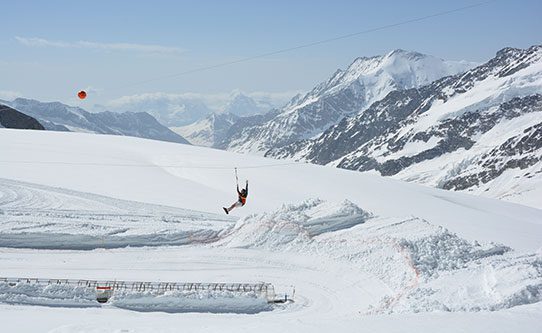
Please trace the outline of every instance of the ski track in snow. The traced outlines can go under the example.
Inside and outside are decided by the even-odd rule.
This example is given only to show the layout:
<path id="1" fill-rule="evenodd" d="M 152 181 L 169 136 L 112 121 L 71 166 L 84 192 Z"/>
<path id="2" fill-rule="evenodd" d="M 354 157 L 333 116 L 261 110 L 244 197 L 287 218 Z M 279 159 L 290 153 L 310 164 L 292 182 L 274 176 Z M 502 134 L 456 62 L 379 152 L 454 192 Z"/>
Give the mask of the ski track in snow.
<path id="1" fill-rule="evenodd" d="M 4 179 L 0 180 L 0 246 L 9 247 L 28 247 L 48 249 L 84 249 L 140 246 L 180 245 L 201 242 L 207 242 L 215 239 L 219 231 L 231 224 L 233 220 L 227 217 L 170 207 L 125 201 L 102 196 Z"/>

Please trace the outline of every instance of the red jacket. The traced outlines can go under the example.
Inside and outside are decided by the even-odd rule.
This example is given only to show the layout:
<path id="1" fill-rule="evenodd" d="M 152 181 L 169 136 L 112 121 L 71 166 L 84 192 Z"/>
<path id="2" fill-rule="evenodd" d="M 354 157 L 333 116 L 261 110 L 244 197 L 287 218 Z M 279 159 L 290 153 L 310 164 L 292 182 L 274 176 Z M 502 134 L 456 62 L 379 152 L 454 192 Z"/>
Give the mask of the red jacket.
<path id="1" fill-rule="evenodd" d="M 243 192 L 239 191 L 239 187 L 237 187 L 237 189 L 239 200 L 243 205 L 245 205 L 247 196 L 248 196 L 248 182 L 244 191 L 246 193 L 241 193 Z"/>

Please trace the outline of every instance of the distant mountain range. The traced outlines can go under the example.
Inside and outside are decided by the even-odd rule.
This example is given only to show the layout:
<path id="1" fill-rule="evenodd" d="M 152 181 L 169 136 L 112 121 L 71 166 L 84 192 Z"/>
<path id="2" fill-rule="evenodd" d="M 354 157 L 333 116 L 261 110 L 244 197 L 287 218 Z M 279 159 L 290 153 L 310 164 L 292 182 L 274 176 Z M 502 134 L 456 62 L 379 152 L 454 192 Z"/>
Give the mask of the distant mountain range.
<path id="1" fill-rule="evenodd" d="M 162 124 L 169 127 L 183 127 L 204 119 L 213 113 L 218 114 L 227 113 L 241 117 L 264 113 L 277 106 L 271 98 L 254 98 L 238 91 L 228 94 L 205 95 L 199 94 L 173 94 L 153 93 L 131 96 L 126 96 L 110 102 L 107 106 L 112 110 L 120 112 L 129 111 L 137 111 L 146 112 L 152 115 Z"/>
<path id="2" fill-rule="evenodd" d="M 257 100 L 237 91 L 229 95 L 223 103 L 222 109 L 215 113 L 201 100 L 197 98 L 175 98 L 159 95 L 154 97 L 150 96 L 140 96 L 121 103 L 121 109 L 131 107 L 149 112 L 111 112 L 106 110 L 99 112 L 90 112 L 78 107 L 74 107 L 58 102 L 42 102 L 35 100 L 23 98 L 18 98 L 12 101 L 0 101 L 2 103 L 37 119 L 48 130 L 86 132 L 105 134 L 126 135 L 182 143 L 190 143 L 182 135 L 186 134 L 194 144 L 212 146 L 224 139 L 231 125 L 239 120 L 241 116 L 248 117 L 266 112 L 274 107 L 268 98 L 261 98 Z M 184 126 L 180 124 L 190 124 Z"/>
<path id="3" fill-rule="evenodd" d="M 30 99 L 18 98 L 12 101 L 0 101 L 1 103 L 19 111 L 39 121 L 45 129 L 57 131 L 68 131 L 131 136 L 186 144 L 189 142 L 181 136 L 159 123 L 150 114 L 143 112 L 139 112 L 135 113 L 131 112 L 117 113 L 108 111 L 96 113 L 90 113 L 81 108 L 73 107 L 57 102 L 41 102 Z"/>

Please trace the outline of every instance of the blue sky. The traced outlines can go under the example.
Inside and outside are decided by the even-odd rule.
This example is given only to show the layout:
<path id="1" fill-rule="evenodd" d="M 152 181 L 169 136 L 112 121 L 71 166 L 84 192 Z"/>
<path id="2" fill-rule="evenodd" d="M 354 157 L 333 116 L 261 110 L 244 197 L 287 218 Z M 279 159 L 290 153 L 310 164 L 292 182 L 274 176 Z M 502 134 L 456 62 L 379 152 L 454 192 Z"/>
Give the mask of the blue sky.
<path id="1" fill-rule="evenodd" d="M 217 94 L 239 89 L 246 92 L 262 92 L 287 95 L 294 92 L 307 90 L 330 75 L 338 68 L 345 68 L 355 57 L 381 54 L 399 48 L 421 52 L 452 60 L 484 61 L 492 57 L 496 51 L 505 46 L 524 47 L 541 43 L 542 19 L 542 0 L 499 0 L 460 12 L 325 44 L 202 72 L 140 84 L 135 83 L 197 68 L 235 60 L 281 49 L 369 29 L 480 2 L 476 1 L 340 1 L 160 1 L 22 1 L 2 1 L 2 28 L 0 32 L 0 97 L 21 95 L 42 100 L 56 100 L 75 103 L 75 92 L 81 88 L 92 88 L 88 103 L 103 103 L 124 96 L 151 92 Z"/>

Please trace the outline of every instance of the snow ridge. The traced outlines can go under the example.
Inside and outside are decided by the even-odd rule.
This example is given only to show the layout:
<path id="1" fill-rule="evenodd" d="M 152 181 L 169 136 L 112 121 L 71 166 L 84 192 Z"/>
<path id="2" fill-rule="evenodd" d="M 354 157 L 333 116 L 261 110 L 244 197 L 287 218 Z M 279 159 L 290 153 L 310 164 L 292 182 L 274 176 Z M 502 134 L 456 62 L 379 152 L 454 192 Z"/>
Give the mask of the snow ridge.
<path id="1" fill-rule="evenodd" d="M 282 247 L 283 245 L 302 244 L 309 242 L 311 238 L 321 234 L 351 227 L 364 222 L 373 215 L 364 211 L 356 205 L 347 200 L 339 204 L 329 203 L 319 199 L 309 199 L 297 205 L 284 205 L 276 211 L 271 213 L 255 214 L 242 218 L 229 230 L 224 231 L 221 235 L 222 239 L 216 244 L 234 247 L 259 247 L 271 249 Z"/>

